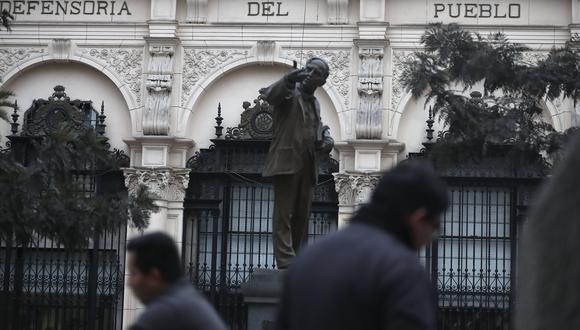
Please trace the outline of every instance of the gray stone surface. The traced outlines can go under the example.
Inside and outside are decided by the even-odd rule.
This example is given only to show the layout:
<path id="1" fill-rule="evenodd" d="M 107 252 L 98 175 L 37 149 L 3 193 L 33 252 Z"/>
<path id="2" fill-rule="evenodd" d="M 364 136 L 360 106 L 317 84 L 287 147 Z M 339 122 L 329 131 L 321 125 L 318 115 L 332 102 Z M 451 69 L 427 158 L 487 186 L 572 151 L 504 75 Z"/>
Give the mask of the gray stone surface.
<path id="1" fill-rule="evenodd" d="M 580 136 L 571 144 L 566 156 L 554 171 L 552 177 L 543 188 L 532 210 L 530 219 L 523 232 L 519 253 L 519 259 L 517 277 L 516 330 L 557 329 L 580 329 Z"/>
<path id="2" fill-rule="evenodd" d="M 277 308 L 282 290 L 285 271 L 278 270 L 256 269 L 252 274 L 247 282 L 242 284 L 241 289 L 244 296 L 244 300 L 248 307 L 248 330 L 260 330 L 275 329 L 275 321 L 277 312 Z"/>

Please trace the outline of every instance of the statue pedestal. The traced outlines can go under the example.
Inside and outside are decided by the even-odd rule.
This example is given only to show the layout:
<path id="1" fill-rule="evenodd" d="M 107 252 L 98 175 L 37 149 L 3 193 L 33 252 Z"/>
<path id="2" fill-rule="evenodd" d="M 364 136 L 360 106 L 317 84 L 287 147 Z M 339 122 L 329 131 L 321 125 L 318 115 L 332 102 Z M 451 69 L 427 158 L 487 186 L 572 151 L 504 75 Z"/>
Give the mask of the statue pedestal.
<path id="1" fill-rule="evenodd" d="M 275 321 L 277 314 L 277 309 L 282 291 L 285 271 L 264 269 L 256 269 L 250 276 L 249 280 L 241 285 L 241 290 L 244 296 L 244 301 L 248 307 L 248 330 L 264 330 L 275 329 Z"/>

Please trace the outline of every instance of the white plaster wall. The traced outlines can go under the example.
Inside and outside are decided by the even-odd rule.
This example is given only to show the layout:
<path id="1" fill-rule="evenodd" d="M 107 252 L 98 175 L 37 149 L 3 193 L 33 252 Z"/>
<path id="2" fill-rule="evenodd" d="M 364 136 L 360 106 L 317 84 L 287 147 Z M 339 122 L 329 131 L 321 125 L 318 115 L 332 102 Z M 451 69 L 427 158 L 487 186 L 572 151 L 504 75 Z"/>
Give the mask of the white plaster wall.
<path id="1" fill-rule="evenodd" d="M 126 150 L 126 146 L 122 139 L 131 137 L 131 124 L 128 107 L 117 87 L 102 73 L 84 64 L 72 62 L 62 63 L 46 62 L 36 66 L 32 67 L 11 78 L 3 87 L 14 92 L 20 108 L 20 122 L 22 122 L 22 114 L 31 106 L 34 99 L 42 98 L 47 99 L 54 92 L 53 87 L 60 84 L 66 88 L 65 92 L 71 99 L 92 100 L 95 108 L 100 111 L 101 102 L 105 101 L 106 129 L 106 135 L 110 140 L 111 147 Z"/>
<path id="2" fill-rule="evenodd" d="M 405 107 L 401 116 L 398 129 L 397 140 L 405 144 L 405 149 L 403 150 L 401 159 L 405 159 L 409 152 L 419 152 L 425 139 L 426 120 L 428 119 L 428 111 L 424 107 L 424 98 L 415 99 L 411 98 Z M 436 120 L 435 125 L 440 126 Z"/>
<path id="3" fill-rule="evenodd" d="M 186 129 L 186 137 L 194 140 L 196 144 L 196 149 L 208 147 L 211 143 L 210 139 L 215 138 L 215 119 L 219 102 L 222 107 L 223 127 L 230 127 L 237 126 L 240 121 L 240 115 L 243 111 L 242 104 L 245 100 L 251 102 L 258 96 L 258 90 L 269 85 L 282 77 L 289 69 L 281 65 L 276 66 L 251 65 L 229 73 L 219 78 L 204 91 L 195 104 Z M 321 104 L 321 117 L 324 124 L 329 125 L 332 135 L 336 140 L 340 140 L 340 127 L 337 112 L 325 91 L 319 88 L 315 94 Z"/>

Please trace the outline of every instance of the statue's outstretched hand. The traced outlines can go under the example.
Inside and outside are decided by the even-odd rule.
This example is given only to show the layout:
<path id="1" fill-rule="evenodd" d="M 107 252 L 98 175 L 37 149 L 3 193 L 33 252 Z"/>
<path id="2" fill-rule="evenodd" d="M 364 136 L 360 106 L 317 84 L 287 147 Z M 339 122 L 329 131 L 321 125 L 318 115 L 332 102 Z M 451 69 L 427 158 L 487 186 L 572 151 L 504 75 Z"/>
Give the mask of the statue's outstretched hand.
<path id="1" fill-rule="evenodd" d="M 292 83 L 302 82 L 304 80 L 308 77 L 310 73 L 305 69 L 297 69 L 292 71 L 286 75 L 287 80 Z"/>

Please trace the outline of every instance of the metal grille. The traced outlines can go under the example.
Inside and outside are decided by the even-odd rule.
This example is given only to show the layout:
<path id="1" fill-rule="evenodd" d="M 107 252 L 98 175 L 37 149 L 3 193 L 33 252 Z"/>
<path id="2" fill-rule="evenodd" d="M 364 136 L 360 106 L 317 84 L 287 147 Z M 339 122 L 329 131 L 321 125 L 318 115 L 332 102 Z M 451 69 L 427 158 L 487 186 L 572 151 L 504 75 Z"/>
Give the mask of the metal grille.
<path id="1" fill-rule="evenodd" d="M 272 223 L 271 217 L 274 200 L 274 195 L 272 185 L 265 183 L 231 182 L 222 187 L 222 202 L 217 209 L 199 209 L 193 212 L 186 218 L 184 232 L 184 254 L 186 269 L 191 281 L 204 292 L 233 329 L 246 329 L 246 307 L 239 289 L 242 283 L 246 282 L 255 268 L 276 269 L 271 233 Z M 329 209 L 322 203 L 314 202 L 309 221 L 308 242 L 311 243 L 321 236 L 336 230 L 337 222 L 336 201 L 334 209 Z"/>
<path id="2" fill-rule="evenodd" d="M 451 185 L 450 190 L 451 203 L 449 209 L 443 217 L 441 226 L 440 237 L 420 254 L 438 290 L 439 296 L 439 329 L 509 329 L 512 304 L 512 285 L 514 277 L 516 231 L 517 227 L 516 214 L 517 199 L 516 188 L 504 185 L 470 184 L 462 185 Z"/>
<path id="3" fill-rule="evenodd" d="M 122 304 L 125 261 L 125 248 L 126 228 L 122 226 L 92 239 L 88 245 L 75 250 L 67 249 L 46 237 L 36 237 L 25 246 L 15 246 L 10 242 L 0 241 L 0 328 L 10 330 L 95 329 L 120 329 L 122 325 Z M 0 153 L 14 158 L 26 167 L 30 157 L 35 157 L 31 141 L 60 129 L 76 135 L 94 127 L 96 135 L 104 136 L 105 130 L 104 103 L 100 114 L 94 109 L 91 101 L 72 100 L 66 95 L 64 86 L 55 86 L 53 95 L 47 99 L 36 99 L 24 115 L 22 132 L 17 134 L 18 116 L 13 116 L 12 135 L 8 136 L 11 148 Z M 79 191 L 84 198 L 92 198 L 103 188 L 116 190 L 124 189 L 122 172 L 101 168 L 95 157 L 88 157 L 71 173 Z M 113 158 L 123 162 L 126 156 L 116 149 Z M 109 148 L 107 143 L 103 148 Z"/>
<path id="4" fill-rule="evenodd" d="M 107 233 L 98 239 L 98 245 L 94 241 L 85 249 L 67 250 L 58 244 L 46 238 L 38 237 L 27 246 L 10 247 L 4 242 L 0 242 L 0 282 L 2 286 L 0 305 L 0 322 L 2 329 L 27 330 L 74 329 L 120 329 L 122 317 L 122 303 L 125 262 L 125 229 L 121 228 L 113 233 Z"/>

